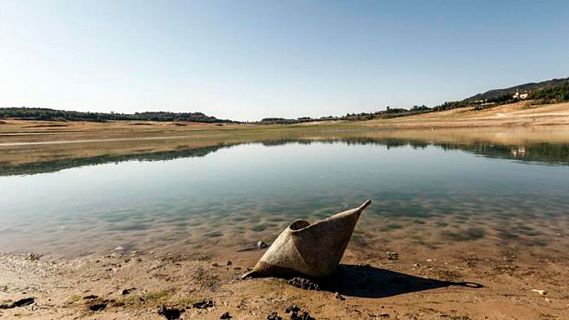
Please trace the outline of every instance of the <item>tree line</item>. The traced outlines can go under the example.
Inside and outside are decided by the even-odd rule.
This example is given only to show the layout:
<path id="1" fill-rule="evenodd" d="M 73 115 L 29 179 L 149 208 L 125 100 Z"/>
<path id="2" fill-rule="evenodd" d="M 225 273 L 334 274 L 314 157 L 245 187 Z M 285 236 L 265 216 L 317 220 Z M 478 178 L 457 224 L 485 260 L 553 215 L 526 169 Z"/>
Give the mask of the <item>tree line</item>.
<path id="1" fill-rule="evenodd" d="M 42 120 L 47 121 L 92 121 L 97 122 L 126 120 L 145 121 L 186 121 L 208 123 L 224 123 L 233 121 L 218 119 L 212 116 L 208 116 L 200 112 L 193 112 L 181 113 L 160 111 L 156 112 L 139 112 L 132 114 L 109 112 L 111 113 L 97 112 L 86 112 L 58 110 L 47 108 L 32 108 L 23 107 L 19 108 L 0 108 L 0 119 Z"/>

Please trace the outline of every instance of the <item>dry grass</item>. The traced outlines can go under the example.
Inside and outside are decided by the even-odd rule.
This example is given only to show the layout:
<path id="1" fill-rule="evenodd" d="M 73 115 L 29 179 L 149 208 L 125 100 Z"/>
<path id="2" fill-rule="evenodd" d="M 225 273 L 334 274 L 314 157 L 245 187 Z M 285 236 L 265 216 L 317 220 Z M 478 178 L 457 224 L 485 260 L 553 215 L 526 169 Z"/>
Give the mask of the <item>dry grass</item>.
<path id="1" fill-rule="evenodd" d="M 536 126 L 555 125 L 569 125 L 569 103 L 565 103 L 548 105 L 533 105 L 529 101 L 512 104 L 508 104 L 482 110 L 476 110 L 472 107 L 461 108 L 445 111 L 391 119 L 385 120 L 376 120 L 368 121 L 365 125 L 376 127 L 405 128 L 461 128 L 484 127 Z"/>

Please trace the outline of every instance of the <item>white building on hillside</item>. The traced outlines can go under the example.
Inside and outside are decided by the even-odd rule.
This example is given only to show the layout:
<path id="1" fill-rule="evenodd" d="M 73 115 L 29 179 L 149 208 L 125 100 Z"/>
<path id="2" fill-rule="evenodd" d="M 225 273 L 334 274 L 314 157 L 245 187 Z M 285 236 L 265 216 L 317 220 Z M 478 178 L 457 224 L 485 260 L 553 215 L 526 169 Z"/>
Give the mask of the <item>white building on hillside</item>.
<path id="1" fill-rule="evenodd" d="M 523 100 L 528 98 L 529 94 L 528 92 L 523 92 L 521 93 L 517 90 L 512 97 L 512 98 L 517 99 Z"/>

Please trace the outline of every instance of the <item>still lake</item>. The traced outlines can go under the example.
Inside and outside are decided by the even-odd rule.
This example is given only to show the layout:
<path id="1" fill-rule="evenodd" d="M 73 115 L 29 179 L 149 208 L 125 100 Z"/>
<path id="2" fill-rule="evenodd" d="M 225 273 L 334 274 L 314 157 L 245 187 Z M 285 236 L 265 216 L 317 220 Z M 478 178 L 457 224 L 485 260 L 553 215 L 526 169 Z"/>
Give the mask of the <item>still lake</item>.
<path id="1" fill-rule="evenodd" d="M 87 159 L 74 162 L 53 162 L 20 167 L 0 167 L 0 250 L 47 253 L 70 256 L 109 251 L 117 246 L 145 250 L 191 250 L 216 247 L 244 247 L 261 240 L 269 242 L 294 219 L 305 218 L 312 221 L 358 205 L 369 198 L 373 202 L 357 226 L 354 241 L 359 244 L 374 243 L 389 248 L 399 242 L 432 248 L 459 242 L 480 241 L 486 245 L 515 245 L 547 248 L 555 238 L 565 235 L 569 222 L 569 146 L 542 144 L 536 146 L 454 145 L 418 143 L 401 140 L 317 140 L 243 144 L 129 157 Z"/>

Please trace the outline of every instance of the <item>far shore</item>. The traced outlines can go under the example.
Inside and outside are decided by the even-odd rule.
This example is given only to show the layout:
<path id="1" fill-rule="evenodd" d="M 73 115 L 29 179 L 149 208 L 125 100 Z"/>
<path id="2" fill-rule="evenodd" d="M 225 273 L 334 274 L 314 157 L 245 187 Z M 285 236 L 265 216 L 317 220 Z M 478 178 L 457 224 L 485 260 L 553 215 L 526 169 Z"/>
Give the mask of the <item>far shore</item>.
<path id="1" fill-rule="evenodd" d="M 403 138 L 437 142 L 456 141 L 467 143 L 482 141 L 501 144 L 519 145 L 543 142 L 569 144 L 569 103 L 536 106 L 524 102 L 481 110 L 475 110 L 470 107 L 397 118 L 350 122 L 346 121 L 314 122 L 292 125 L 226 124 L 213 124 L 182 122 L 119 121 L 101 122 L 3 120 L 0 124 L 0 164 L 13 165 L 46 161 L 102 156 L 143 154 L 249 142 L 258 142 L 281 139 L 329 139 L 346 137 L 389 138 Z"/>

